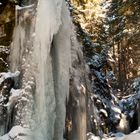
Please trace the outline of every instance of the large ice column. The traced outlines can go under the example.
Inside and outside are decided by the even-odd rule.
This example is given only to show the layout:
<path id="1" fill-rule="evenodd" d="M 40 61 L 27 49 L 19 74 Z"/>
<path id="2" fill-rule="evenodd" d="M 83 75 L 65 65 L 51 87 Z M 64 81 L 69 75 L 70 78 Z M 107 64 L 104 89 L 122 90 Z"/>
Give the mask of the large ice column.
<path id="1" fill-rule="evenodd" d="M 52 57 L 53 69 L 54 81 L 55 89 L 56 107 L 56 114 L 55 127 L 55 131 L 54 140 L 63 140 L 63 136 L 65 125 L 66 107 L 66 99 L 69 93 L 69 74 L 71 53 L 71 39 L 70 41 L 71 29 L 72 25 L 70 20 L 70 16 L 67 8 L 65 2 L 64 4 L 63 2 L 61 15 L 62 23 L 57 34 L 54 37 L 52 45 L 51 53 Z"/>
<path id="2" fill-rule="evenodd" d="M 36 80 L 36 90 L 37 110 L 38 118 L 41 123 L 38 126 L 40 133 L 44 133 L 42 139 L 46 140 L 51 140 L 54 138 L 58 140 L 63 140 L 63 135 L 65 124 L 65 108 L 66 96 L 69 92 L 69 78 L 70 56 L 70 32 L 67 32 L 68 27 L 70 30 L 70 22 L 69 15 L 63 0 L 57 0 L 53 1 L 49 0 L 50 1 L 39 1 L 37 11 L 36 32 L 36 38 L 34 46 L 35 48 L 34 52 L 38 70 Z"/>

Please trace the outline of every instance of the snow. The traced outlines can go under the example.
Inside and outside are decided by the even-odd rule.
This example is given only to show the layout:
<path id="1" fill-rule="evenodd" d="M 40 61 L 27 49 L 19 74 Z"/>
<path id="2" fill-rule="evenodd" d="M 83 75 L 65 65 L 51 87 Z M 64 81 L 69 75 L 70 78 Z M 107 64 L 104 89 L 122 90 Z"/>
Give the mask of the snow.
<path id="1" fill-rule="evenodd" d="M 26 129 L 20 126 L 14 126 L 10 131 L 8 135 L 9 135 L 10 138 L 14 138 L 20 134 L 29 134 L 29 131 L 31 130 L 27 129 Z"/>
<path id="2" fill-rule="evenodd" d="M 18 5 L 16 5 L 16 10 L 20 10 L 29 9 L 34 7 L 34 4 L 30 5 L 22 7 Z"/>
<path id="3" fill-rule="evenodd" d="M 17 139 L 21 136 L 27 136 L 31 135 L 31 131 L 27 128 L 23 128 L 23 127 L 18 125 L 16 126 L 15 126 L 11 129 L 9 133 L 4 135 L 5 136 L 0 137 L 0 140 L 4 140 Z M 26 140 L 26 138 L 22 139 L 19 140 Z"/>
<path id="4" fill-rule="evenodd" d="M 100 137 L 93 135 L 95 134 L 89 133 L 87 134 L 88 140 L 102 140 L 100 139 L 105 140 L 140 140 L 140 129 L 137 130 L 132 133 L 128 135 L 126 135 L 122 133 L 118 132 L 119 133 L 112 133 L 111 136 L 113 137 L 109 137 L 101 138 Z"/>
<path id="5" fill-rule="evenodd" d="M 9 138 L 8 134 L 3 135 L 5 136 L 0 137 L 0 140 L 9 140 Z"/>
<path id="6" fill-rule="evenodd" d="M 114 105 L 114 107 L 112 104 L 111 109 L 113 110 L 117 113 L 121 114 L 121 111 L 119 107 Z"/>
<path id="7" fill-rule="evenodd" d="M 123 133 L 120 132 L 112 134 L 112 136 L 119 138 L 120 137 L 124 137 L 126 135 Z"/>
<path id="8" fill-rule="evenodd" d="M 140 140 L 140 133 L 138 133 L 134 134 L 127 135 L 121 140 Z M 119 140 L 121 139 L 117 139 L 115 140 Z"/>
<path id="9" fill-rule="evenodd" d="M 14 78 L 19 76 L 20 72 L 18 71 L 17 71 L 14 73 L 9 72 L 5 73 L 7 72 L 0 73 L 0 85 L 5 79 L 10 78 Z"/>
<path id="10" fill-rule="evenodd" d="M 88 140 L 100 140 L 100 137 L 93 135 L 95 134 L 89 133 L 87 134 Z"/>
<path id="11" fill-rule="evenodd" d="M 100 109 L 100 113 L 103 113 L 107 118 L 108 116 L 108 114 L 106 110 L 102 109 Z"/>
<path id="12" fill-rule="evenodd" d="M 14 89 L 12 88 L 10 92 L 11 96 L 10 94 L 9 101 L 5 106 L 7 106 L 8 110 L 13 107 L 16 102 L 18 99 L 22 91 L 18 89 Z"/>

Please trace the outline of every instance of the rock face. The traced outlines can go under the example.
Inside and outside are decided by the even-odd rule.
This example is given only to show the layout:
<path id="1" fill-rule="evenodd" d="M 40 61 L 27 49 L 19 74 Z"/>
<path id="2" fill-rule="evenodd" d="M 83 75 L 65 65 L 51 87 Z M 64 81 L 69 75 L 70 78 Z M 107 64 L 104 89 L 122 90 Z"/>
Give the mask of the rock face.
<path id="1" fill-rule="evenodd" d="M 17 21 L 14 32 L 13 37 L 13 41 L 11 45 L 10 62 L 10 68 L 12 72 L 20 71 L 20 76 L 16 80 L 14 84 L 13 88 L 19 89 L 20 93 L 16 99 L 13 107 L 12 105 L 12 119 L 10 123 L 10 127 L 15 126 L 24 128 L 32 130 L 31 137 L 26 139 L 41 140 L 63 140 L 63 137 L 65 129 L 66 107 L 69 97 L 69 92 L 70 94 L 69 108 L 71 108 L 71 112 L 69 112 L 70 121 L 72 121 L 72 125 L 71 130 L 68 135 L 71 140 L 74 139 L 86 140 L 86 127 L 87 123 L 86 121 L 87 93 L 86 89 L 87 87 L 86 83 L 87 78 L 86 75 L 85 64 L 83 60 L 83 55 L 76 38 L 74 34 L 74 30 L 71 21 L 68 9 L 64 0 L 49 0 L 45 1 L 39 0 L 36 10 L 34 5 L 28 6 L 23 8 L 17 7 L 16 16 L 17 14 Z M 29 135 L 19 131 L 12 139 L 16 139 L 21 135 Z M 8 135 L 4 135 L 4 140 L 8 139 Z M 15 92 L 17 90 L 12 90 Z M 12 132 L 13 128 L 10 132 Z"/>
<path id="2" fill-rule="evenodd" d="M 83 54 L 81 50 L 74 34 L 74 32 L 71 39 L 72 40 L 71 49 L 72 61 L 71 59 L 72 65 L 70 73 L 70 92 L 69 99 L 67 107 L 67 129 L 67 139 L 70 140 L 86 140 L 87 124 L 87 113 L 88 109 L 87 105 L 88 97 L 88 93 L 90 89 L 88 86 L 89 84 L 90 86 L 87 76 L 88 69 L 86 69 L 86 66 L 83 59 Z"/>

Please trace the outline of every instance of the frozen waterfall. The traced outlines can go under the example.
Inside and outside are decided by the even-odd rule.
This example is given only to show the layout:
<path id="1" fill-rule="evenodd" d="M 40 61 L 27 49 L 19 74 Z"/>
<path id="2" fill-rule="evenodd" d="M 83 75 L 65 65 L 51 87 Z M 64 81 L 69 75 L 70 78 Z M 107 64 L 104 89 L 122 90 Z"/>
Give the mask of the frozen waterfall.
<path id="1" fill-rule="evenodd" d="M 19 17 L 17 20 L 17 25 L 13 37 L 13 42 L 11 46 L 11 53 L 10 58 L 11 68 L 12 72 L 19 71 L 21 72 L 19 79 L 19 83 L 16 88 L 21 88 L 22 92 L 20 96 L 20 101 L 18 101 L 17 106 L 15 113 L 14 125 L 20 125 L 25 128 L 29 128 L 34 131 L 33 138 L 35 140 L 63 140 L 63 136 L 65 125 L 66 103 L 66 99 L 69 93 L 69 74 L 71 54 L 71 42 L 70 38 L 71 34 L 71 23 L 69 13 L 66 6 L 64 0 L 39 0 L 36 10 L 37 12 L 34 11 L 34 6 L 27 8 L 17 8 L 17 13 L 15 14 Z M 25 98 L 27 99 L 25 102 Z"/>

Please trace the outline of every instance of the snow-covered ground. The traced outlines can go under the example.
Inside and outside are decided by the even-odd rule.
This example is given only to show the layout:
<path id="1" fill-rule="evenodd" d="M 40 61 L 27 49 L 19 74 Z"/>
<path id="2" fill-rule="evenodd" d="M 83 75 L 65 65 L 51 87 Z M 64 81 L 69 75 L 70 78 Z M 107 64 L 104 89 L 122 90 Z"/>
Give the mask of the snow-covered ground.
<path id="1" fill-rule="evenodd" d="M 30 138 L 31 132 L 29 129 L 21 127 L 22 126 L 14 126 L 10 131 L 9 133 L 4 135 L 5 136 L 0 137 L 0 140 L 16 140 L 14 139 L 22 140 L 26 140 Z"/>
<path id="2" fill-rule="evenodd" d="M 108 138 L 102 138 L 102 139 L 96 136 L 97 137 L 94 136 L 87 140 L 140 140 L 140 133 L 134 133 L 136 134 L 131 134 L 119 137 L 120 136 L 116 137 L 118 136 L 114 137 Z"/>
<path id="3" fill-rule="evenodd" d="M 108 137 L 104 138 L 100 138 L 100 137 L 93 135 L 95 134 L 89 133 L 87 134 L 88 138 L 88 140 L 140 140 L 140 126 L 139 129 L 132 132 L 131 134 L 125 135 L 124 134 L 120 132 L 116 133 L 113 134 L 114 137 L 109 137 L 111 138 Z"/>

